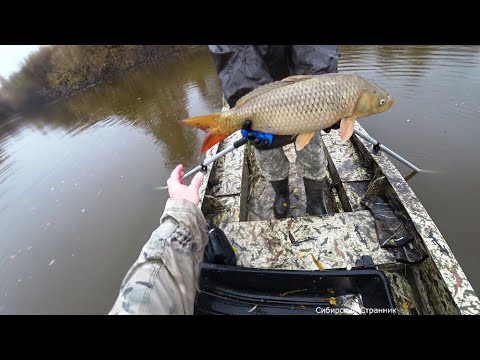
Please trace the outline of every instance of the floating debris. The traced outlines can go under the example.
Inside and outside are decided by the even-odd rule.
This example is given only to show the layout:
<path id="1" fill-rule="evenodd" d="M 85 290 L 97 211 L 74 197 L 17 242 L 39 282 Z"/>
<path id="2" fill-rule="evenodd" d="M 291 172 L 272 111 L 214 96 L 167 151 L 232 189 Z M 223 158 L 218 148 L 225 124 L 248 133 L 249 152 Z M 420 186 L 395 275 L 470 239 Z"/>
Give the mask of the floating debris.
<path id="1" fill-rule="evenodd" d="M 250 313 L 256 309 L 258 305 L 255 305 L 255 306 L 251 308 L 248 312 L 249 313 Z"/>
<path id="2" fill-rule="evenodd" d="M 86 209 L 82 209 L 81 212 L 84 213 L 86 212 Z"/>
<path id="3" fill-rule="evenodd" d="M 292 245 L 297 246 L 299 245 L 298 241 L 294 238 L 293 234 L 289 231 L 288 234 L 289 239 L 292 244 Z"/>
<path id="4" fill-rule="evenodd" d="M 319 270 L 323 271 L 325 269 L 323 265 L 315 258 L 313 254 L 311 254 L 312 259 Z"/>
<path id="5" fill-rule="evenodd" d="M 296 289 L 298 290 L 293 290 L 285 292 L 286 293 L 281 293 L 280 296 L 282 297 L 292 294 L 303 292 L 307 291 L 307 289 Z"/>
<path id="6" fill-rule="evenodd" d="M 51 262 L 47 265 L 49 266 L 53 265 L 55 263 L 56 259 L 55 259 L 51 260 Z"/>

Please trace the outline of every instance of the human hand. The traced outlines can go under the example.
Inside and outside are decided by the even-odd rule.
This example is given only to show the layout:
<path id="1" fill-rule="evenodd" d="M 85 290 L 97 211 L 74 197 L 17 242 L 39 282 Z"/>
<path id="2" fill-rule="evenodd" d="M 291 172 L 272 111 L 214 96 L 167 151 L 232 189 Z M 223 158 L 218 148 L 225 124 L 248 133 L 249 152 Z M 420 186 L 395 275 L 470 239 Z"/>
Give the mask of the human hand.
<path id="1" fill-rule="evenodd" d="M 199 190 L 203 177 L 203 173 L 200 172 L 195 175 L 191 182 L 189 186 L 182 184 L 182 178 L 184 175 L 183 165 L 181 163 L 173 170 L 167 182 L 168 189 L 169 193 L 171 199 L 181 199 L 188 200 L 196 205 L 200 202 L 199 194 Z"/>
<path id="2" fill-rule="evenodd" d="M 328 133 L 333 129 L 339 130 L 338 129 L 340 128 L 340 124 L 341 120 L 338 121 L 338 122 L 329 127 L 325 129 L 322 130 L 326 133 Z"/>
<path id="3" fill-rule="evenodd" d="M 294 142 L 296 137 L 289 135 L 275 135 L 267 133 L 263 133 L 258 131 L 252 131 L 252 123 L 250 120 L 246 120 L 243 125 L 241 130 L 242 136 L 247 138 L 252 145 L 259 150 L 268 150 L 278 148 Z"/>

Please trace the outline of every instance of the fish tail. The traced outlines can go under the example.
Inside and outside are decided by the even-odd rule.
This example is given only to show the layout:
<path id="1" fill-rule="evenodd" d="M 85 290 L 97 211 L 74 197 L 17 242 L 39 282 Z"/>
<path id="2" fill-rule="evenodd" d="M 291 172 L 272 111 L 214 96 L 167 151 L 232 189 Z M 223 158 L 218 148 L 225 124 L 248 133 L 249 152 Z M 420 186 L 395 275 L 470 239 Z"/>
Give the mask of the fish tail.
<path id="1" fill-rule="evenodd" d="M 181 121 L 187 124 L 200 129 L 206 132 L 207 136 L 204 141 L 201 152 L 204 153 L 210 148 L 230 135 L 221 131 L 218 126 L 218 121 L 221 113 L 214 113 L 214 114 L 196 117 L 190 118 Z"/>

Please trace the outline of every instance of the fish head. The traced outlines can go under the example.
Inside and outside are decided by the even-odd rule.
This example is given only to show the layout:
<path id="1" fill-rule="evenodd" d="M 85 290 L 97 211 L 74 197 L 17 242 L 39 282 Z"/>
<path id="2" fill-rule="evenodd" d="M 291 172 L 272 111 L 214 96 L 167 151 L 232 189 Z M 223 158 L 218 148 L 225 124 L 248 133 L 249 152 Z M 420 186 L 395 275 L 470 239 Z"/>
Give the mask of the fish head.
<path id="1" fill-rule="evenodd" d="M 356 114 L 358 118 L 364 117 L 375 114 L 383 112 L 387 110 L 393 105 L 394 101 L 394 97 L 389 94 L 384 90 L 378 86 L 370 82 L 365 80 L 364 86 L 363 86 L 361 94 L 356 106 Z"/>

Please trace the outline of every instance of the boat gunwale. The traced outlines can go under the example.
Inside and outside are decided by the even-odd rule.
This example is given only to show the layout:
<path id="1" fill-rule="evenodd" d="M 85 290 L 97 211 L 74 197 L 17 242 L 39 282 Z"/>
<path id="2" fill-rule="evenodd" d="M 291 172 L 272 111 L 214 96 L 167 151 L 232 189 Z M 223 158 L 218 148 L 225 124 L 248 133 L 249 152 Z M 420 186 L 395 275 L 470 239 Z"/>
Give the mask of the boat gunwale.
<path id="1" fill-rule="evenodd" d="M 361 150 L 365 150 L 370 153 L 374 162 L 379 168 L 390 184 L 411 220 L 417 232 L 420 236 L 423 244 L 447 287 L 454 302 L 462 314 L 476 314 L 480 313 L 480 301 L 459 263 L 456 259 L 447 242 L 423 205 L 405 179 L 384 152 L 375 153 L 372 145 L 365 140 L 355 135 L 355 141 L 358 146 L 364 146 Z M 368 134 L 368 133 L 357 121 L 355 128 Z"/>

